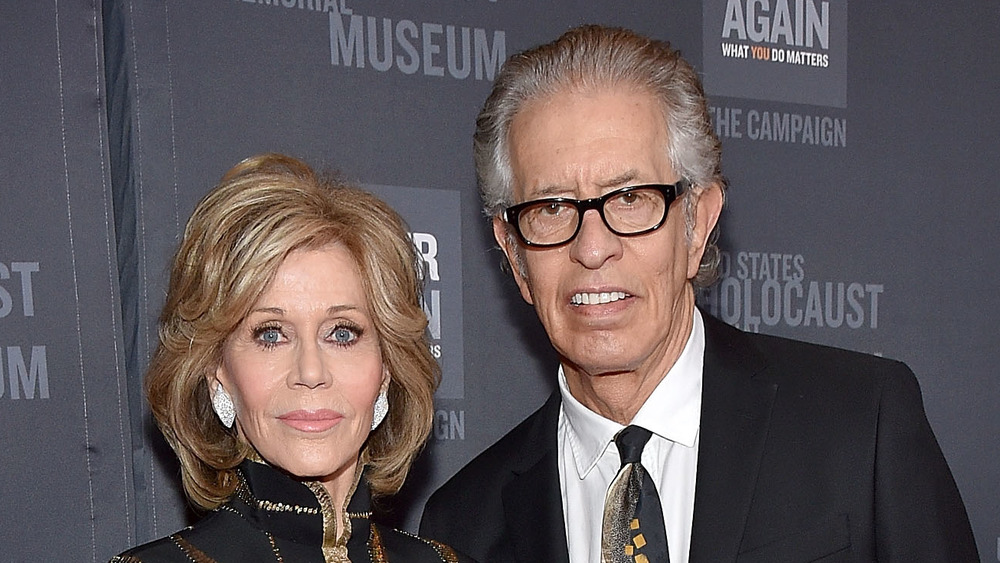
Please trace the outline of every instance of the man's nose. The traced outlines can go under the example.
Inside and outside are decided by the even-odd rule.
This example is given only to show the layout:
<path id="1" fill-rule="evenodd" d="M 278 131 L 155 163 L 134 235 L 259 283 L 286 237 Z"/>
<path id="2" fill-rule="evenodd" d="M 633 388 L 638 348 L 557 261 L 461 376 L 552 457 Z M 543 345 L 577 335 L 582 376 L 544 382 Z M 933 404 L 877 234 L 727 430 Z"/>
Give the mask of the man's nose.
<path id="1" fill-rule="evenodd" d="M 608 260 L 620 258 L 623 248 L 621 237 L 611 232 L 602 219 L 598 211 L 593 209 L 585 211 L 581 219 L 580 231 L 570 245 L 570 257 L 588 269 L 599 269 Z"/>

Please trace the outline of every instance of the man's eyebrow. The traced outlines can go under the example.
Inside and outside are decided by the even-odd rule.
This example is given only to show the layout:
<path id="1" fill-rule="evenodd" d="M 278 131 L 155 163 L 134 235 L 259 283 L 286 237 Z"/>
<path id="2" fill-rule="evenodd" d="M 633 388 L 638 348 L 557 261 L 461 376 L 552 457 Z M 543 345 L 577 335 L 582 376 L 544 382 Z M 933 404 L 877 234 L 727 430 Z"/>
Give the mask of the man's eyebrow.
<path id="1" fill-rule="evenodd" d="M 603 189 L 623 186 L 636 180 L 640 175 L 637 169 L 630 169 L 618 175 L 596 183 L 597 186 Z M 560 185 L 548 185 L 538 189 L 533 195 L 533 199 L 553 197 L 561 196 L 573 189 Z"/>
<path id="2" fill-rule="evenodd" d="M 572 189 L 564 186 L 556 185 L 549 185 L 539 189 L 532 195 L 532 199 L 566 196 L 567 192 L 573 191 Z"/>
<path id="3" fill-rule="evenodd" d="M 604 181 L 598 183 L 597 185 L 602 188 L 608 188 L 621 186 L 632 182 L 639 177 L 639 172 L 635 169 L 630 169 L 616 176 Z"/>

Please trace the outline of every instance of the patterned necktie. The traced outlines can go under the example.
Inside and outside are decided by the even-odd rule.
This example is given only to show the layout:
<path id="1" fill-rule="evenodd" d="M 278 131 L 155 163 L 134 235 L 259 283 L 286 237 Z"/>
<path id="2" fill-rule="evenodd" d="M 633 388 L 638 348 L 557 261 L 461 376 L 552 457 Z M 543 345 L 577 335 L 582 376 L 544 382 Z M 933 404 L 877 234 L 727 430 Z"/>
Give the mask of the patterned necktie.
<path id="1" fill-rule="evenodd" d="M 606 496 L 602 532 L 602 563 L 665 563 L 669 562 L 666 535 L 662 511 L 655 485 L 641 464 L 641 452 L 651 435 L 649 430 L 636 426 L 628 426 L 616 435 L 615 442 L 622 459 L 621 469 L 610 486 Z"/>

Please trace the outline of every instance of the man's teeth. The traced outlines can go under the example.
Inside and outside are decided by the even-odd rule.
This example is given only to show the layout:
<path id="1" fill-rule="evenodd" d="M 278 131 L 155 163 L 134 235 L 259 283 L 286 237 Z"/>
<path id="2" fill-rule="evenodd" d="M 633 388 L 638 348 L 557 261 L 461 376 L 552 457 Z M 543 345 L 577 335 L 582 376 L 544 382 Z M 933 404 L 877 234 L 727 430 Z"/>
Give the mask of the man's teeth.
<path id="1" fill-rule="evenodd" d="M 625 299 L 626 295 L 625 292 L 616 291 L 614 292 L 588 293 L 578 293 L 572 296 L 571 300 L 571 304 L 576 305 L 603 304 Z"/>

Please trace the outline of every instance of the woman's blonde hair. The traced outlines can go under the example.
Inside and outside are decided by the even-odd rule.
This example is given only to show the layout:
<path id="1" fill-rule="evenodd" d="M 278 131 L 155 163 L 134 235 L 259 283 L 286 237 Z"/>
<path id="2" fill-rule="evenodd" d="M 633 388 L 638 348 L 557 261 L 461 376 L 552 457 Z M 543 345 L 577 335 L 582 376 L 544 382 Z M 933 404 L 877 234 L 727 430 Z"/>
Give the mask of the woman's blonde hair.
<path id="1" fill-rule="evenodd" d="M 220 364 L 222 347 L 270 283 L 286 256 L 294 250 L 319 248 L 332 243 L 343 244 L 356 262 L 379 340 L 382 360 L 391 378 L 388 390 L 390 409 L 386 420 L 371 434 L 360 452 L 374 496 L 394 494 L 401 486 L 413 460 L 430 433 L 433 413 L 433 394 L 440 380 L 440 371 L 429 350 L 426 334 L 427 319 L 422 308 L 421 264 L 401 217 L 377 197 L 329 176 L 317 174 L 303 162 L 285 155 L 266 154 L 248 158 L 230 170 L 194 210 L 172 265 L 167 297 L 160 319 L 158 345 L 144 384 L 152 412 L 163 434 L 180 459 L 184 489 L 191 502 L 204 509 L 213 509 L 227 500 L 236 488 L 236 466 L 251 454 L 253 448 L 220 423 L 212 409 L 207 380 Z"/>

